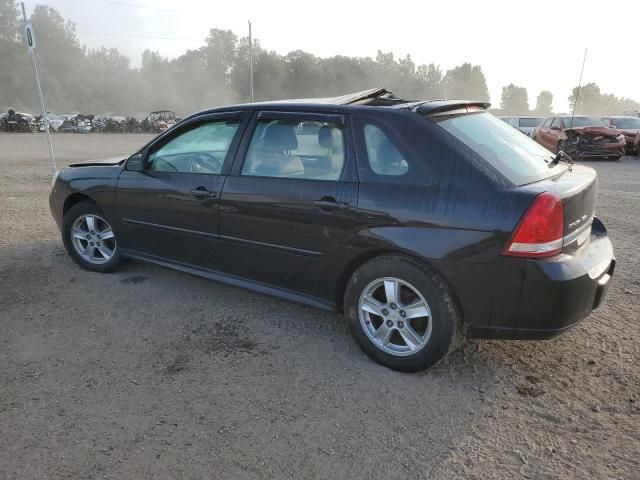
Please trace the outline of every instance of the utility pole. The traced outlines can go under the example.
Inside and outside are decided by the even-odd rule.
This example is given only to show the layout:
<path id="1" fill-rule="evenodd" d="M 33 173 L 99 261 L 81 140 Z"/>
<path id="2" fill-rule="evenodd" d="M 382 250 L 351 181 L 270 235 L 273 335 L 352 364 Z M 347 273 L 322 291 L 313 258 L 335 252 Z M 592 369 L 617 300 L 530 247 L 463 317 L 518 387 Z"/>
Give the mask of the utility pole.
<path id="1" fill-rule="evenodd" d="M 250 94 L 250 100 L 253 104 L 254 100 L 254 81 L 253 76 L 254 78 L 253 71 L 253 55 L 252 48 L 253 50 L 252 39 L 252 28 L 251 21 L 248 21 L 249 35 L 249 72 Z"/>
<path id="2" fill-rule="evenodd" d="M 57 169 L 55 158 L 52 141 L 50 133 L 50 126 L 46 109 L 38 72 L 37 67 L 34 49 L 35 49 L 35 39 L 32 26 L 27 19 L 24 2 L 21 2 L 21 6 L 24 20 L 26 39 L 32 62 L 34 76 L 42 113 L 42 118 L 44 119 L 46 136 L 48 144 L 49 154 L 55 173 Z"/>

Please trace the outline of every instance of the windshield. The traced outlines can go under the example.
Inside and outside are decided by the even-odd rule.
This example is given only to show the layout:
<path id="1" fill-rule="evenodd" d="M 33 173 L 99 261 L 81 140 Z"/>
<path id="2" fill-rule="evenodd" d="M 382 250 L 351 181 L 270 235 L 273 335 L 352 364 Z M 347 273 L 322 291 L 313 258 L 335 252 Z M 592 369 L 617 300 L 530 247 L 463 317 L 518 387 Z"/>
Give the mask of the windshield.
<path id="1" fill-rule="evenodd" d="M 611 119 L 611 123 L 615 128 L 624 129 L 640 129 L 640 117 L 631 117 L 627 118 L 615 118 Z"/>
<path id="2" fill-rule="evenodd" d="M 490 164 L 516 185 L 521 185 L 541 180 L 557 174 L 566 169 L 566 165 L 558 164 L 550 168 L 548 163 L 555 157 L 552 153 L 527 136 L 506 124 L 487 112 L 449 115 L 431 118 L 448 132 L 480 155 Z"/>
<path id="3" fill-rule="evenodd" d="M 543 118 L 527 117 L 529 118 L 520 118 L 519 121 L 519 126 L 522 127 L 535 127 L 539 125 L 545 119 Z"/>
<path id="4" fill-rule="evenodd" d="M 608 125 L 602 120 L 598 118 L 592 117 L 563 117 L 565 128 L 584 127 L 608 127 Z"/>

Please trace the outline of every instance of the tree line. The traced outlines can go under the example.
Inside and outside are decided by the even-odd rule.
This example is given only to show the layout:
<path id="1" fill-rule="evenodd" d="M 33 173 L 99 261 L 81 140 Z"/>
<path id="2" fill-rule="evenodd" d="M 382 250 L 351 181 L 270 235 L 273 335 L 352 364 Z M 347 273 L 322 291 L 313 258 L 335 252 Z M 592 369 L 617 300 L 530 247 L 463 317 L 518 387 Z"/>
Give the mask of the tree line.
<path id="1" fill-rule="evenodd" d="M 177 58 L 169 59 L 155 51 L 147 50 L 143 53 L 140 68 L 133 68 L 130 58 L 114 48 L 86 48 L 78 40 L 74 23 L 65 19 L 55 9 L 45 5 L 37 5 L 30 18 L 36 36 L 39 67 L 48 109 L 53 112 L 68 112 L 126 114 L 169 108 L 183 115 L 207 107 L 249 101 L 249 43 L 247 37 L 240 37 L 228 30 L 212 29 L 200 48 L 187 51 Z M 486 79 L 481 66 L 464 63 L 446 71 L 434 63 L 417 65 L 409 55 L 397 57 L 391 52 L 378 51 L 376 58 L 337 56 L 324 58 L 299 50 L 282 55 L 262 47 L 259 41 L 254 40 L 253 51 L 255 101 L 291 98 L 329 97 L 380 86 L 384 86 L 401 97 L 411 99 L 466 98 L 488 101 L 489 95 Z M 24 43 L 24 32 L 19 11 L 15 0 L 0 0 L 0 108 L 10 107 L 32 111 L 37 110 L 30 63 Z M 626 109 L 639 108 L 636 102 L 604 94 L 594 85 L 586 89 L 589 95 L 581 95 L 577 110 L 597 108 L 615 109 L 624 104 Z M 506 114 L 527 113 L 529 109 L 526 89 L 511 84 L 503 88 L 501 108 Z M 552 94 L 544 90 L 538 95 L 535 110 L 541 114 L 551 114 Z M 618 113 L 603 110 L 596 113 Z"/>
<path id="2" fill-rule="evenodd" d="M 617 97 L 612 94 L 602 93 L 599 87 L 594 83 L 589 83 L 580 87 L 574 87 L 568 98 L 570 110 L 578 114 L 605 115 L 612 115 L 621 114 L 626 111 L 640 110 L 640 103 L 629 98 Z M 534 109 L 530 111 L 528 94 L 526 88 L 517 86 L 512 83 L 502 88 L 500 108 L 503 115 L 520 115 L 530 113 L 542 116 L 552 115 L 553 94 L 545 89 L 537 96 Z"/>

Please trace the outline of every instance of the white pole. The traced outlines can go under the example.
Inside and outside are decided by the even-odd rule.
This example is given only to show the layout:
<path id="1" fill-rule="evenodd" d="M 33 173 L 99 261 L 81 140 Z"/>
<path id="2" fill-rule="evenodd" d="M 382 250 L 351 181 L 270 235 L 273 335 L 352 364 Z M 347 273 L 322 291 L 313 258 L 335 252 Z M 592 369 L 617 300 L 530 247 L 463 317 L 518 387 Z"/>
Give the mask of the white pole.
<path id="1" fill-rule="evenodd" d="M 249 71 L 250 79 L 250 100 L 253 104 L 254 100 L 254 89 L 253 70 L 253 66 L 252 43 L 252 36 L 251 23 L 252 22 L 248 21 L 249 33 L 249 59 L 250 67 Z"/>
<path id="2" fill-rule="evenodd" d="M 42 114 L 45 124 L 45 132 L 48 144 L 49 154 L 55 173 L 57 170 L 53 146 L 50 131 L 50 127 L 39 77 L 34 50 L 33 37 L 33 33 L 31 30 L 30 38 L 27 34 L 27 41 L 31 57 L 35 81 L 41 107 Z M 25 27 L 25 29 L 30 28 L 27 18 L 24 3 L 25 2 L 21 2 L 23 16 Z"/>

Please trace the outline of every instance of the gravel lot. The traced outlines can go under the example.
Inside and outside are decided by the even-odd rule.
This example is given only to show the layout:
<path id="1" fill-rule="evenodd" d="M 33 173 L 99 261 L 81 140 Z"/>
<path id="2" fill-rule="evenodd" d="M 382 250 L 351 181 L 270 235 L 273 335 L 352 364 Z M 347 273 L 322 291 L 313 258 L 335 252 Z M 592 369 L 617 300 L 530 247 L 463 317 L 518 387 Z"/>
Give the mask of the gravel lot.
<path id="1" fill-rule="evenodd" d="M 369 361 L 348 335 L 341 317 L 154 266 L 131 262 L 119 272 L 107 275 L 84 272 L 67 257 L 48 207 L 51 172 L 43 135 L 0 133 L 0 478 L 43 479 L 72 478 L 369 478 L 524 478 L 637 479 L 640 471 L 640 330 L 638 312 L 640 277 L 638 229 L 640 222 L 640 158 L 626 156 L 620 163 L 590 162 L 600 175 L 599 215 L 609 230 L 619 261 L 606 303 L 577 328 L 555 340 L 537 342 L 469 341 L 434 371 L 414 375 L 395 373 Z M 60 164 L 130 153 L 151 138 L 145 135 L 62 135 L 53 136 Z"/>

